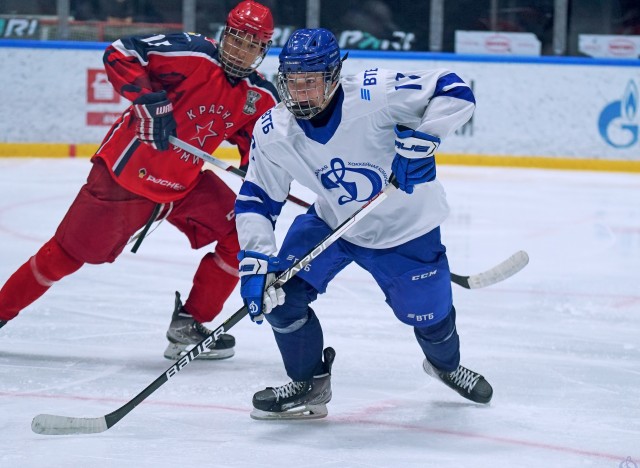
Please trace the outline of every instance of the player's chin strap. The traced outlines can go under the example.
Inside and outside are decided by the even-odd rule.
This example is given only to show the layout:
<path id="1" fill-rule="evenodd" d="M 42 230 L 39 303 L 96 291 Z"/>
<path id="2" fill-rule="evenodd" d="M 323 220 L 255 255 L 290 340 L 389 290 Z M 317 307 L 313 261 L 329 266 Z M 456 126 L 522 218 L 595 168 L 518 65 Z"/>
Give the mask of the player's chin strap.
<path id="1" fill-rule="evenodd" d="M 31 427 L 34 433 L 49 435 L 83 434 L 104 432 L 117 423 L 144 400 L 201 354 L 210 348 L 219 337 L 230 329 L 249 313 L 244 306 L 235 313 L 214 330 L 211 335 L 195 345 L 193 349 L 175 363 L 141 392 L 120 408 L 104 416 L 93 418 L 84 418 L 70 417 L 46 414 L 40 414 L 34 417 Z M 308 265 L 314 259 L 340 238 L 347 231 L 360 221 L 397 189 L 393 175 L 389 184 L 384 189 L 371 199 L 348 218 L 314 247 L 296 263 L 283 272 L 272 284 L 279 288 Z"/>

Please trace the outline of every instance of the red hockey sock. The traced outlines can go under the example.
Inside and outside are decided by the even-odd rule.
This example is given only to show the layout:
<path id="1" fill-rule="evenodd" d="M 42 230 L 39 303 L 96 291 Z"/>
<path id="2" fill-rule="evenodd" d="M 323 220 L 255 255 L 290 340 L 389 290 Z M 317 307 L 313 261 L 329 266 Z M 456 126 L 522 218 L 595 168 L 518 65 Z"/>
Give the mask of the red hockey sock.
<path id="1" fill-rule="evenodd" d="M 56 240 L 52 238 L 32 257 L 14 273 L 0 290 L 0 320 L 11 320 L 22 310 L 43 295 L 56 281 L 76 271 L 81 267 L 82 263 L 68 256 L 62 249 Z"/>
<path id="2" fill-rule="evenodd" d="M 221 256 L 215 253 L 208 253 L 202 260 L 195 275 L 192 288 L 184 307 L 199 323 L 208 322 L 214 319 L 221 311 L 225 301 L 233 291 L 238 282 L 237 259 L 232 266 L 223 260 Z"/>

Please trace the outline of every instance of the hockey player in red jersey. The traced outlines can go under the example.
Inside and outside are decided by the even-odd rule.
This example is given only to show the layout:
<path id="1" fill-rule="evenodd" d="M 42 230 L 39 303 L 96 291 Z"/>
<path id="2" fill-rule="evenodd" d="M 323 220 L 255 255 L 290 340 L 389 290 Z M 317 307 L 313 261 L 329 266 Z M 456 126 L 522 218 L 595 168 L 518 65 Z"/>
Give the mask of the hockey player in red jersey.
<path id="1" fill-rule="evenodd" d="M 211 332 L 201 324 L 216 318 L 238 281 L 238 244 L 234 215 L 235 194 L 212 171 L 202 171 L 203 161 L 169 144 L 169 136 L 173 135 L 211 153 L 225 140 L 237 145 L 242 158 L 241 165 L 246 168 L 253 126 L 259 117 L 278 102 L 276 88 L 255 71 L 269 48 L 273 31 L 273 17 L 268 8 L 251 0 L 244 0 L 229 13 L 219 44 L 198 34 L 187 33 L 124 38 L 109 45 L 104 55 L 105 69 L 115 89 L 133 103 L 111 128 L 93 158 L 88 178 L 51 239 L 9 278 L 0 291 L 0 327 L 41 296 L 56 282 L 78 270 L 84 264 L 102 264 L 116 259 L 134 234 L 153 218 L 167 220 L 187 236 L 193 249 L 197 249 L 217 241 L 215 250 L 206 254 L 197 269 L 188 299 L 183 306 L 178 293 L 167 337 L 169 341 L 164 357 L 176 359 Z M 203 357 L 213 359 L 229 358 L 234 354 L 235 339 L 230 335 L 223 335 Z"/>

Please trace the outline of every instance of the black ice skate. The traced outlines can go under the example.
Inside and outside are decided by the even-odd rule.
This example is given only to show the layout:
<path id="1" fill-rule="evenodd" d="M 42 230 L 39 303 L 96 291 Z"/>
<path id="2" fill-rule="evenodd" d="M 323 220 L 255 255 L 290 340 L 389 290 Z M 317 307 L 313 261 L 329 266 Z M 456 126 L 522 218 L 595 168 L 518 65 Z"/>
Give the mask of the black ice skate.
<path id="1" fill-rule="evenodd" d="M 423 363 L 423 368 L 426 373 L 442 382 L 465 398 L 475 402 L 485 404 L 490 402 L 493 392 L 491 385 L 487 382 L 483 376 L 460 365 L 455 371 L 449 373 L 437 370 L 426 358 Z"/>
<path id="2" fill-rule="evenodd" d="M 331 388 L 331 369 L 335 356 L 334 348 L 328 347 L 323 352 L 324 359 L 323 372 L 308 381 L 294 381 L 279 387 L 270 387 L 256 393 L 253 398 L 254 409 L 251 414 L 252 418 L 257 420 L 290 419 L 317 419 L 326 417 L 328 413 L 326 405 L 331 399 L 332 395 Z"/>
<path id="3" fill-rule="evenodd" d="M 0 328 L 1 328 L 8 322 L 4 320 L 0 320 Z"/>
<path id="4" fill-rule="evenodd" d="M 169 327 L 166 336 L 170 343 L 164 352 L 164 357 L 172 360 L 176 360 L 188 353 L 195 345 L 199 343 L 213 332 L 197 321 L 187 312 L 183 308 L 179 292 L 176 292 L 175 307 Z M 233 336 L 228 334 L 222 334 L 211 346 L 209 350 L 200 354 L 197 358 L 215 360 L 224 359 L 232 357 L 234 353 L 235 340 Z"/>

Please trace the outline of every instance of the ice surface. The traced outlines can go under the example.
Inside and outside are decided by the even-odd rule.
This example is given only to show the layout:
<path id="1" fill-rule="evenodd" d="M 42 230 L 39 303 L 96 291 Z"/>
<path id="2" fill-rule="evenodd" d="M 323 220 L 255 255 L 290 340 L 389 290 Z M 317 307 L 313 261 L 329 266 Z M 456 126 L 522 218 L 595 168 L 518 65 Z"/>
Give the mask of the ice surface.
<path id="1" fill-rule="evenodd" d="M 94 435 L 44 436 L 31 432 L 31 419 L 40 412 L 81 418 L 106 415 L 131 399 L 172 364 L 162 357 L 175 289 L 186 295 L 203 250 L 191 252 L 186 238 L 165 222 L 142 245 L 136 255 L 126 252 L 112 265 L 88 266 L 61 282 L 0 331 L 0 467 L 172 467 L 185 466 L 264 467 L 300 466 L 309 467 L 596 467 L 640 466 L 640 175 L 442 166 L 438 169 L 453 211 L 442 229 L 452 271 L 462 275 L 486 270 L 520 249 L 528 251 L 531 263 L 514 277 L 487 289 L 467 290 L 453 286 L 464 365 L 484 374 L 494 387 L 494 399 L 489 407 L 472 404 L 422 372 L 421 355 L 410 328 L 396 320 L 370 276 L 354 266 L 341 273 L 314 306 L 323 324 L 326 344 L 336 348 L 332 398 L 327 419 L 301 422 L 262 422 L 248 418 L 254 391 L 288 382 L 269 328 L 243 320 L 232 330 L 237 339 L 236 356 L 228 361 L 194 361 L 110 430 Z M 49 238 L 89 172 L 88 160 L 20 160 L 0 159 L 0 284 Z M 300 208 L 287 204 L 278 224 L 279 240 Z M 212 325 L 218 325 L 242 305 L 237 291 Z M 307 191 L 294 186 L 295 195 L 310 199 Z M 235 189 L 239 181 L 223 175 Z"/>

